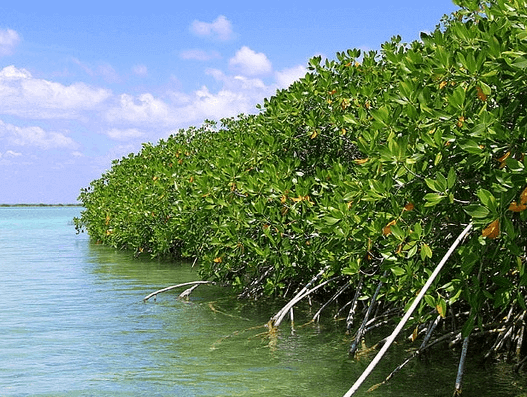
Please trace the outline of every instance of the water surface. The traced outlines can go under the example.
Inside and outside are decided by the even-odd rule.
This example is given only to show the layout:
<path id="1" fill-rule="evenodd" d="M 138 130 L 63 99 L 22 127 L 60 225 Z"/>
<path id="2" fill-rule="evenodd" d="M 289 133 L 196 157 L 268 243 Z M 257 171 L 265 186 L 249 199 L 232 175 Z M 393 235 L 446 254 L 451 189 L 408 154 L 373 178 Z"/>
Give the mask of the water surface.
<path id="1" fill-rule="evenodd" d="M 188 264 L 134 259 L 130 253 L 117 251 L 94 244 L 84 234 L 76 235 L 71 220 L 81 209 L 73 207 L 21 207 L 17 208 L 0 208 L 0 280 L 2 299 L 0 312 L 0 396 L 342 396 L 366 367 L 374 353 L 352 362 L 346 355 L 350 340 L 342 331 L 341 326 L 330 321 L 317 325 L 297 326 L 307 321 L 309 308 L 298 309 L 295 333 L 286 322 L 276 337 L 270 337 L 263 326 L 280 306 L 236 300 L 226 288 L 200 285 L 188 302 L 177 300 L 174 292 L 159 295 L 156 301 L 142 302 L 143 297 L 159 288 L 198 279 L 195 270 Z M 428 362 L 413 362 L 391 382 L 370 393 L 365 392 L 368 387 L 380 381 L 407 356 L 403 346 L 395 346 L 367 381 L 357 396 L 448 396 L 452 393 L 455 376 L 457 352 L 437 353 Z M 476 361 L 469 361 L 463 396 L 526 396 L 527 382 L 522 376 L 514 375 L 509 366 L 501 365 L 484 368 Z"/>

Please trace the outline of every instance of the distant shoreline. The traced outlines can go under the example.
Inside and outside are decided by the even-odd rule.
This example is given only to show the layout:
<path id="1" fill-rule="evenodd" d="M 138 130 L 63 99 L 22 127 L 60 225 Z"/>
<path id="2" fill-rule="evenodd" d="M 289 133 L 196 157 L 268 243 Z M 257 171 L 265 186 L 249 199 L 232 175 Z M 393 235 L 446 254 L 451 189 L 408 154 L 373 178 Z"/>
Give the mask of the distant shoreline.
<path id="1" fill-rule="evenodd" d="M 82 207 L 82 204 L 46 204 L 40 203 L 38 204 L 0 204 L 0 208 L 3 207 Z"/>

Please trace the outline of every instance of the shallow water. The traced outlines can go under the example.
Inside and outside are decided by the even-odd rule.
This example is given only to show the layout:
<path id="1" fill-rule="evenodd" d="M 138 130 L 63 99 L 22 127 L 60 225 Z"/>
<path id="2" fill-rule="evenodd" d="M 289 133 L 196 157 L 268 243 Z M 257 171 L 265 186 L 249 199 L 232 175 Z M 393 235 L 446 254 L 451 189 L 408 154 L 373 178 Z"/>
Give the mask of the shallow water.
<path id="1" fill-rule="evenodd" d="M 176 292 L 161 293 L 155 301 L 142 302 L 143 297 L 159 288 L 198 279 L 193 268 L 187 264 L 133 259 L 130 253 L 117 251 L 91 243 L 85 235 L 76 235 L 71 220 L 81 209 L 72 207 L 0 208 L 0 282 L 2 299 L 0 315 L 0 396 L 343 396 L 374 356 L 368 354 L 357 361 L 349 360 L 346 354 L 350 341 L 339 326 L 329 321 L 320 325 L 296 326 L 294 334 L 289 324 L 284 323 L 276 337 L 269 337 L 263 325 L 279 307 L 235 300 L 226 289 L 214 286 L 199 286 L 188 302 L 175 300 Z M 450 396 L 454 387 L 457 352 L 438 353 L 427 362 L 413 362 L 389 383 L 370 393 L 365 392 L 368 387 L 380 381 L 408 355 L 402 346 L 394 346 L 356 396 Z M 469 360 L 463 396 L 526 396 L 527 382 L 523 376 L 515 376 L 507 365 L 484 368 Z M 298 325 L 306 322 L 308 308 L 296 312 Z"/>

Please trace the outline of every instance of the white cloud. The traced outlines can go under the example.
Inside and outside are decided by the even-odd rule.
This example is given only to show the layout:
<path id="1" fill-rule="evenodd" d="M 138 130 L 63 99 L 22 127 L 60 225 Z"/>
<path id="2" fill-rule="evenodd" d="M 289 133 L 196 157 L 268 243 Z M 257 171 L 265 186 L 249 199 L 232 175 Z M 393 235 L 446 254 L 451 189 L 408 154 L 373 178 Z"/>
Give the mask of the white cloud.
<path id="1" fill-rule="evenodd" d="M 234 116 L 242 113 L 247 113 L 254 112 L 256 102 L 253 102 L 254 98 L 248 92 L 238 92 L 224 89 L 215 94 L 211 93 L 206 86 L 197 91 L 196 90 L 192 103 L 181 109 L 180 113 L 187 116 L 191 122 L 192 120 L 217 119 Z"/>
<path id="2" fill-rule="evenodd" d="M 254 113 L 256 109 L 255 105 L 271 95 L 275 92 L 276 87 L 267 85 L 261 80 L 257 78 L 249 78 L 242 76 L 237 76 L 227 75 L 217 69 L 209 69 L 205 72 L 212 76 L 217 81 L 222 83 L 222 87 L 217 93 L 213 93 L 205 86 L 191 94 L 186 96 L 187 104 L 178 109 L 178 113 L 190 121 L 202 121 L 207 118 L 217 119 L 227 117 L 235 116 L 241 113 Z"/>
<path id="3" fill-rule="evenodd" d="M 33 77 L 30 72 L 24 69 L 19 69 L 14 66 L 8 66 L 0 71 L 0 113 L 32 118 L 80 118 L 80 111 L 94 109 L 111 96 L 111 91 L 100 88 L 92 88 L 83 83 L 76 83 L 66 86 L 59 83 Z"/>
<path id="4" fill-rule="evenodd" d="M 47 132 L 40 127 L 36 126 L 24 127 L 20 127 L 0 121 L 0 138 L 5 138 L 10 144 L 20 146 L 34 146 L 42 149 L 63 148 L 76 148 L 77 144 L 70 138 L 61 133 L 53 132 Z"/>
<path id="5" fill-rule="evenodd" d="M 76 64 L 87 74 L 91 77 L 101 76 L 105 81 L 111 83 L 120 82 L 121 78 L 115 70 L 110 64 L 106 63 L 101 64 L 96 67 L 95 68 L 81 61 L 77 58 L 70 58 Z"/>
<path id="6" fill-rule="evenodd" d="M 97 70 L 97 74 L 103 77 L 106 82 L 113 83 L 118 82 L 121 80 L 118 74 L 113 67 L 109 64 L 103 64 L 98 66 Z"/>
<path id="7" fill-rule="evenodd" d="M 11 66 L 3 67 L 5 68 L 0 71 L 0 78 L 8 79 L 12 80 L 19 79 L 28 79 L 32 77 L 30 72 L 25 69 L 18 69 L 12 65 Z"/>
<path id="8" fill-rule="evenodd" d="M 4 30 L 0 30 L 0 56 L 11 55 L 14 49 L 18 44 L 20 42 L 20 38 L 17 32 L 11 29 Z"/>
<path id="9" fill-rule="evenodd" d="M 259 78 L 240 75 L 229 75 L 218 69 L 211 68 L 206 70 L 206 74 L 213 77 L 222 87 L 216 92 L 211 91 L 207 86 L 203 86 L 198 90 L 188 93 L 177 90 L 167 92 L 164 97 L 159 97 L 149 93 L 145 93 L 135 96 L 128 94 L 122 94 L 114 105 L 107 110 L 105 116 L 107 121 L 111 123 L 114 129 L 107 133 L 110 138 L 122 140 L 140 138 L 140 130 L 171 129 L 183 128 L 191 124 L 200 124 L 206 119 L 216 119 L 235 116 L 241 113 L 256 113 L 256 104 L 273 95 L 279 87 L 276 83 L 268 85 Z M 295 78 L 302 74 L 302 67 L 282 71 L 277 74 L 277 81 L 282 85 L 290 82 Z M 119 126 L 123 124 L 133 128 L 128 130 Z"/>
<path id="10" fill-rule="evenodd" d="M 193 92 L 187 93 L 175 90 L 167 93 L 165 98 L 156 97 L 150 93 L 146 93 L 136 96 L 125 94 L 120 95 L 119 102 L 106 111 L 106 119 L 113 124 L 124 123 L 136 128 L 151 129 L 162 128 L 177 129 L 189 124 L 200 124 L 207 118 L 217 119 L 227 117 L 235 116 L 241 113 L 256 113 L 256 104 L 262 102 L 264 98 L 273 95 L 278 87 L 274 84 L 268 86 L 260 78 L 237 75 L 229 75 L 218 69 L 211 68 L 206 70 L 206 74 L 213 77 L 222 87 L 216 92 L 212 92 L 206 85 Z M 115 130 L 110 137 L 114 139 L 125 139 L 139 137 L 138 130 L 133 129 L 121 135 L 122 130 Z"/>
<path id="11" fill-rule="evenodd" d="M 146 66 L 141 64 L 142 65 L 137 65 L 132 68 L 133 73 L 139 76 L 147 76 L 148 72 L 147 68 Z"/>
<path id="12" fill-rule="evenodd" d="M 84 70 L 85 73 L 93 77 L 95 74 L 95 72 L 87 65 L 76 58 L 72 58 L 72 61 Z"/>
<path id="13" fill-rule="evenodd" d="M 22 155 L 22 153 L 11 151 L 13 150 L 7 150 L 7 151 L 2 154 L 1 152 L 0 154 L 0 158 L 9 158 L 18 157 Z"/>
<path id="14" fill-rule="evenodd" d="M 142 132 L 135 128 L 126 129 L 122 129 L 112 128 L 107 133 L 108 136 L 112 139 L 117 140 L 124 141 L 132 139 L 141 138 L 145 136 L 146 134 Z"/>
<path id="15" fill-rule="evenodd" d="M 189 104 L 192 100 L 192 96 L 186 93 L 185 93 L 178 91 L 170 91 L 172 92 L 168 92 L 168 96 L 174 106 L 181 106 Z"/>
<path id="16" fill-rule="evenodd" d="M 246 46 L 244 46 L 239 50 L 237 51 L 234 57 L 229 60 L 229 66 L 234 70 L 246 76 L 255 76 L 268 74 L 272 72 L 272 64 L 264 53 L 257 53 Z"/>
<path id="17" fill-rule="evenodd" d="M 190 60 L 207 61 L 212 59 L 221 58 L 221 55 L 216 51 L 207 51 L 209 52 L 199 49 L 188 49 L 190 50 L 185 50 L 180 53 L 181 58 L 186 60 Z"/>
<path id="18" fill-rule="evenodd" d="M 152 94 L 148 93 L 144 93 L 135 98 L 131 95 L 127 94 L 121 94 L 119 101 L 119 106 L 109 110 L 106 115 L 107 119 L 111 122 L 154 123 L 160 122 L 162 124 L 172 121 L 171 111 L 168 104 L 159 99 L 154 98 Z"/>
<path id="19" fill-rule="evenodd" d="M 275 72 L 276 82 L 279 88 L 286 88 L 290 86 L 294 81 L 304 77 L 308 70 L 303 66 L 298 64 L 298 66 L 284 69 L 280 71 Z"/>
<path id="20" fill-rule="evenodd" d="M 243 76 L 236 75 L 236 76 L 225 75 L 221 70 L 211 68 L 206 70 L 206 74 L 213 76 L 215 80 L 222 82 L 223 84 L 222 90 L 227 90 L 235 92 L 252 92 L 251 96 L 262 95 L 266 95 L 270 93 L 269 91 L 270 87 L 266 86 L 262 80 L 257 78 L 250 78 Z M 259 98 L 263 100 L 263 97 Z"/>
<path id="21" fill-rule="evenodd" d="M 194 20 L 190 28 L 191 32 L 199 36 L 210 36 L 218 39 L 222 41 L 227 41 L 233 37 L 232 25 L 230 21 L 224 16 L 220 15 L 211 23 Z"/>

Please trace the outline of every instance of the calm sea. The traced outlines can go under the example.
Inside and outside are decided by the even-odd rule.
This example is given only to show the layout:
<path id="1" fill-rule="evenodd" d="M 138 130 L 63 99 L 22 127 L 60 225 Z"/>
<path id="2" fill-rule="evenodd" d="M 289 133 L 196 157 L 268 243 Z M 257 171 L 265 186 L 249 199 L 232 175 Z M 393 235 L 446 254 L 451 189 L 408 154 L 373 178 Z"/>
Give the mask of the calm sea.
<path id="1" fill-rule="evenodd" d="M 268 335 L 263 325 L 279 307 L 236 300 L 228 291 L 220 287 L 200 286 L 188 302 L 177 300 L 174 292 L 159 295 L 156 301 L 143 302 L 143 297 L 159 288 L 198 279 L 195 270 L 189 264 L 133 259 L 131 253 L 117 251 L 91 243 L 85 234 L 76 235 L 71 219 L 81 211 L 74 207 L 13 207 L 0 209 L 0 396 L 342 396 L 369 363 L 373 353 L 354 361 L 345 357 L 350 340 L 332 321 L 319 325 L 299 326 L 308 319 L 309 309 L 299 310 L 296 329 L 285 323 L 276 337 Z M 450 396 L 453 390 L 457 353 L 449 352 L 432 357 L 429 362 L 417 362 L 408 366 L 391 382 L 370 393 L 365 392 L 368 387 L 380 381 L 408 355 L 404 348 L 396 346 L 357 395 L 364 396 Z M 484 368 L 476 362 L 469 362 L 463 396 L 520 396 L 527 387 L 524 377 L 514 375 L 507 365 Z"/>

